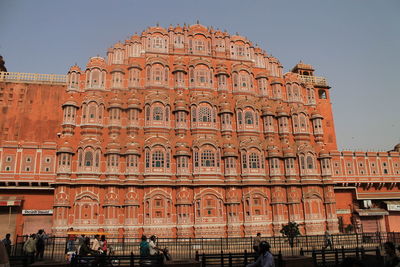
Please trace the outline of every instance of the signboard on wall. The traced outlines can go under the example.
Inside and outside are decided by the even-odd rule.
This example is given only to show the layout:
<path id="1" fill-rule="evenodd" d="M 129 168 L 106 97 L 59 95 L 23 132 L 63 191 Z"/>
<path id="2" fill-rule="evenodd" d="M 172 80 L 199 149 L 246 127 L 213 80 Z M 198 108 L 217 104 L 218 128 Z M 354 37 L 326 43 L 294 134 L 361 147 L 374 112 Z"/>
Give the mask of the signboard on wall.
<path id="1" fill-rule="evenodd" d="M 53 214 L 53 210 L 22 210 L 22 214 L 25 215 L 51 215 Z"/>
<path id="2" fill-rule="evenodd" d="M 387 210 L 392 211 L 400 211 L 400 204 L 387 204 Z"/>
<path id="3" fill-rule="evenodd" d="M 337 210 L 337 214 L 351 214 L 351 210 L 349 209 L 337 209 L 336 212 Z"/>

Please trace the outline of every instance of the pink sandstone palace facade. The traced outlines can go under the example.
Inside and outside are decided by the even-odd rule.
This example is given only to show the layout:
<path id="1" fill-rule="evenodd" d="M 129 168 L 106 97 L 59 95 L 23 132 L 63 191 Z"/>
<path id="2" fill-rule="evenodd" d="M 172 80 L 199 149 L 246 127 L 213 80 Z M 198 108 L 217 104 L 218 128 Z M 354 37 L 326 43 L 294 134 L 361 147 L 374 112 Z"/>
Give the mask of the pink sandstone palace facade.
<path id="1" fill-rule="evenodd" d="M 300 62 L 289 72 L 283 74 L 280 62 L 243 37 L 195 24 L 191 26 L 151 27 L 108 50 L 106 59 L 98 56 L 90 58 L 85 69 L 73 65 L 66 76 L 2 73 L 0 77 L 0 142 L 0 215 L 4 231 L 25 234 L 44 227 L 55 234 L 63 235 L 69 227 L 84 231 L 103 230 L 117 236 L 124 235 L 138 237 L 143 233 L 167 237 L 223 237 L 252 236 L 259 232 L 266 236 L 279 234 L 282 224 L 292 221 L 300 223 L 302 234 L 322 234 L 326 230 L 336 233 L 344 230 L 346 225 L 354 225 L 354 231 L 400 231 L 400 226 L 394 222 L 400 218 L 399 186 L 400 176 L 400 145 L 390 152 L 365 152 L 337 151 L 336 139 L 328 84 L 324 78 L 314 76 L 313 66 Z"/>

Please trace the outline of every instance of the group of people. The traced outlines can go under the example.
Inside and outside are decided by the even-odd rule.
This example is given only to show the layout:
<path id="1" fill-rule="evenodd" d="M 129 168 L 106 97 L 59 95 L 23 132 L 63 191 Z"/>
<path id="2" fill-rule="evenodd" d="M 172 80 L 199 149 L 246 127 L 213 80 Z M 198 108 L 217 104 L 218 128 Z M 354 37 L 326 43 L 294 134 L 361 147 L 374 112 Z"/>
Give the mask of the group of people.
<path id="1" fill-rule="evenodd" d="M 161 253 L 164 257 L 166 261 L 168 261 L 172 260 L 172 258 L 167 248 L 162 249 L 158 247 L 157 246 L 157 237 L 153 234 L 149 239 L 145 236 L 147 235 L 142 235 L 140 244 L 139 245 L 140 256 L 143 257 L 148 257 L 157 255 Z"/>
<path id="2" fill-rule="evenodd" d="M 103 235 L 95 234 L 92 243 L 89 237 L 88 237 L 84 234 L 82 234 L 82 235 L 76 238 L 74 237 L 76 236 L 68 236 L 67 248 L 67 252 L 72 252 L 82 256 L 97 255 L 107 255 L 109 248 L 105 235 Z"/>
<path id="3" fill-rule="evenodd" d="M 40 229 L 36 234 L 31 234 L 25 242 L 23 246 L 23 250 L 26 255 L 30 256 L 32 262 L 36 259 L 43 260 L 46 242 L 48 238 L 47 234 L 45 233 L 44 229 Z"/>

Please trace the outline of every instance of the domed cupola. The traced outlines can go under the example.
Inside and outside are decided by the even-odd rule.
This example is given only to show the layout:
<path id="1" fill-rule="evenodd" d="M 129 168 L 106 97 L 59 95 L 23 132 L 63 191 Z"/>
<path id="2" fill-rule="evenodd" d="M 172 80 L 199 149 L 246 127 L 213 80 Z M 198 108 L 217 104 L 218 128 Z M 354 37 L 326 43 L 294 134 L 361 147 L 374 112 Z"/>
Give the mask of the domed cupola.
<path id="1" fill-rule="evenodd" d="M 128 109 L 133 109 L 142 110 L 142 108 L 141 108 L 139 99 L 136 98 L 135 95 L 133 95 L 128 99 L 127 104 L 128 102 Z"/>
<path id="2" fill-rule="evenodd" d="M 274 113 L 272 108 L 270 107 L 272 106 L 266 105 L 262 107 L 262 116 L 275 116 L 275 113 Z"/>
<path id="3" fill-rule="evenodd" d="M 186 156 L 190 157 L 191 154 L 190 149 L 190 148 L 186 142 L 179 142 L 181 143 L 177 143 L 175 147 L 175 157 L 182 156 Z"/>
<path id="4" fill-rule="evenodd" d="M 128 155 L 136 155 L 140 156 L 141 152 L 140 154 L 140 147 L 138 143 L 133 141 L 131 142 L 130 142 L 126 145 L 126 149 L 125 154 Z"/>
<path id="5" fill-rule="evenodd" d="M 120 144 L 113 140 L 113 141 L 106 146 L 106 150 L 105 154 L 121 154 L 121 149 Z"/>
<path id="6" fill-rule="evenodd" d="M 278 146 L 274 145 L 270 146 L 269 145 L 267 149 L 268 155 L 268 157 L 271 158 L 280 158 L 284 155 L 282 155 L 282 151 L 280 150 Z"/>
<path id="7" fill-rule="evenodd" d="M 63 143 L 59 144 L 57 149 L 57 153 L 64 153 L 75 154 L 75 153 L 72 146 L 67 139 Z"/>
<path id="8" fill-rule="evenodd" d="M 86 75 L 86 89 L 104 89 L 105 87 L 106 75 L 106 63 L 104 59 L 104 58 L 98 56 L 96 57 L 92 57 L 87 64 L 87 68 L 85 73 Z"/>
<path id="9" fill-rule="evenodd" d="M 187 102 L 181 93 L 180 95 L 178 95 L 174 103 L 175 108 L 174 111 L 174 112 L 183 111 L 187 113 L 189 112 L 189 110 L 187 106 Z"/>
<path id="10" fill-rule="evenodd" d="M 295 150 L 291 147 L 287 145 L 283 147 L 283 157 L 286 158 L 296 158 L 296 154 Z"/>
<path id="11" fill-rule="evenodd" d="M 109 108 L 117 108 L 121 109 L 122 107 L 122 100 L 115 95 L 109 102 Z"/>
<path id="12" fill-rule="evenodd" d="M 79 66 L 75 64 L 71 67 L 70 68 L 67 74 L 67 90 L 79 90 L 79 82 L 80 80 L 81 70 Z"/>
<path id="13" fill-rule="evenodd" d="M 276 115 L 278 118 L 283 117 L 289 117 L 289 115 L 288 114 L 282 106 L 279 106 L 276 111 L 276 114 L 278 115 Z"/>
<path id="14" fill-rule="evenodd" d="M 223 157 L 238 157 L 238 153 L 236 147 L 231 143 L 224 143 L 223 146 Z"/>

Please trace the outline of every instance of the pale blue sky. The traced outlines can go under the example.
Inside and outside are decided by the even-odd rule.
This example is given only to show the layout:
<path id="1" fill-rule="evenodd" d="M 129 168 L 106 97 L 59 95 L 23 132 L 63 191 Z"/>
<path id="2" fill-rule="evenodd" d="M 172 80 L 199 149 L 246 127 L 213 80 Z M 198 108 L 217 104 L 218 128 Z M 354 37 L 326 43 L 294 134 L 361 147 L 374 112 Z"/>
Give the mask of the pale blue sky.
<path id="1" fill-rule="evenodd" d="M 232 34 L 239 32 L 279 59 L 284 67 L 285 71 L 289 70 L 300 60 L 313 65 L 317 76 L 325 76 L 332 87 L 331 91 L 338 144 L 340 149 L 387 150 L 393 148 L 396 143 L 400 143 L 399 88 L 400 64 L 400 1 L 396 0 L 380 1 L 360 0 L 277 1 L 243 0 L 186 1 L 182 0 L 146 1 L 40 1 L 0 0 L 0 53 L 5 59 L 8 71 L 65 74 L 70 66 L 76 63 L 84 68 L 88 58 L 98 54 L 104 56 L 106 49 L 116 42 L 159 22 L 163 26 L 187 23 L 194 24 L 198 19 L 204 25 L 227 30 Z"/>

